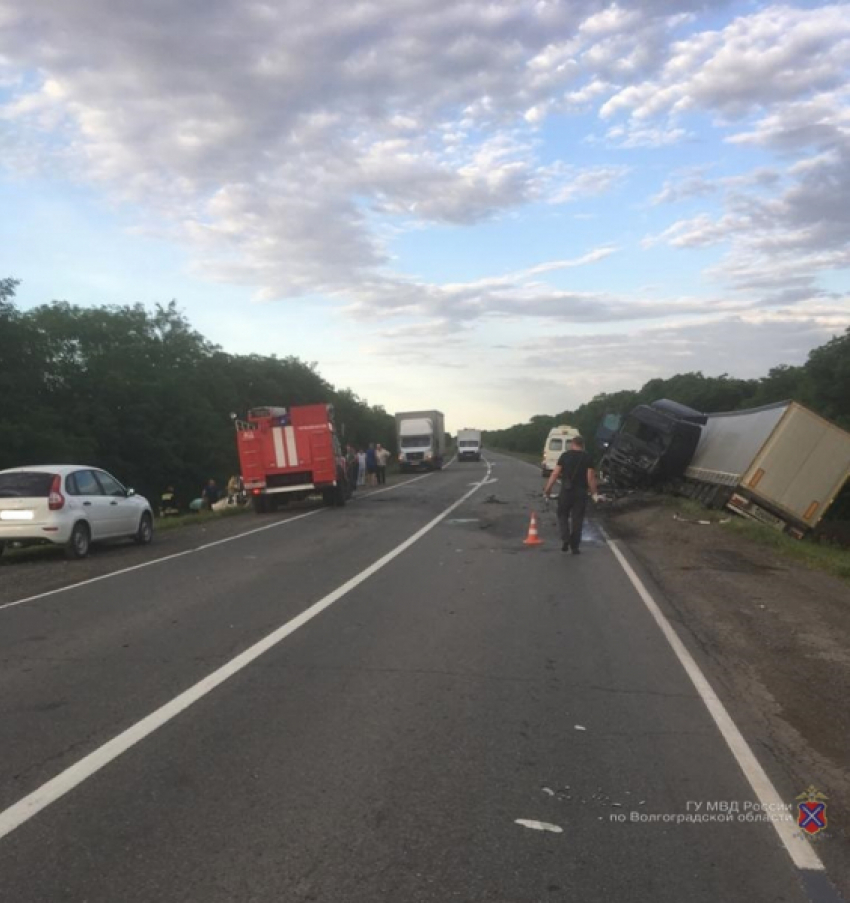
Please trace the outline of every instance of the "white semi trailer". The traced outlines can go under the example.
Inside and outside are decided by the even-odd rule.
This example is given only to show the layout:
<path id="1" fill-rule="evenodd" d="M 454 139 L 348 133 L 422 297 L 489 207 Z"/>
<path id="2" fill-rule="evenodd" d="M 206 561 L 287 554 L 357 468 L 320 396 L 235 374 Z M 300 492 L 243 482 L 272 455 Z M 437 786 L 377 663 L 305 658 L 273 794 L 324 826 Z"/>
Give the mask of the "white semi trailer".
<path id="1" fill-rule="evenodd" d="M 406 471 L 423 469 L 436 470 L 442 469 L 446 448 L 444 415 L 438 410 L 395 413 L 395 417 L 400 469 Z"/>
<path id="2" fill-rule="evenodd" d="M 754 409 L 708 415 L 695 452 L 684 474 L 689 495 L 714 506 L 725 506 L 742 515 L 761 521 L 799 536 L 816 526 L 850 475 L 850 434 L 797 403 L 787 401 Z"/>

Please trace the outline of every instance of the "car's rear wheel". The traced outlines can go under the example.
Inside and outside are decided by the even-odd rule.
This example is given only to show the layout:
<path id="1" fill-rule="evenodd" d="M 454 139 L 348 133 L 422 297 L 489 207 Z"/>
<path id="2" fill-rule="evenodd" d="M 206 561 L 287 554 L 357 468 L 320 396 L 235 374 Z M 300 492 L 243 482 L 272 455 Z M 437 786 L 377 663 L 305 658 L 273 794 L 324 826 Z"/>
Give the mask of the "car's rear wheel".
<path id="1" fill-rule="evenodd" d="M 79 522 L 75 524 L 70 537 L 65 546 L 65 553 L 67 558 L 72 559 L 81 559 L 87 556 L 89 552 L 91 541 L 89 527 L 84 522 Z"/>
<path id="2" fill-rule="evenodd" d="M 132 538 L 137 544 L 144 545 L 151 543 L 153 536 L 154 530 L 152 517 L 148 512 L 144 512 L 141 517 L 137 531 Z"/>

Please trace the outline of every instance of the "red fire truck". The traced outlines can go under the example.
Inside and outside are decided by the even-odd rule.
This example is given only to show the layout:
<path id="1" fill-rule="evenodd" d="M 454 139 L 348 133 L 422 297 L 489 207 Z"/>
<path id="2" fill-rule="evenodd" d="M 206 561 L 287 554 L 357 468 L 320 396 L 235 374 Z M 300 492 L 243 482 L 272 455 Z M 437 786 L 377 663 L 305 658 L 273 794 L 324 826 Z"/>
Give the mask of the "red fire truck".
<path id="1" fill-rule="evenodd" d="M 325 505 L 343 506 L 354 490 L 348 480 L 340 443 L 335 431 L 332 406 L 327 404 L 288 407 L 260 407 L 250 410 L 246 421 L 235 419 L 238 451 L 245 490 L 252 498 L 257 513 L 264 513 L 292 499 L 301 499 L 313 494 L 321 494 Z"/>

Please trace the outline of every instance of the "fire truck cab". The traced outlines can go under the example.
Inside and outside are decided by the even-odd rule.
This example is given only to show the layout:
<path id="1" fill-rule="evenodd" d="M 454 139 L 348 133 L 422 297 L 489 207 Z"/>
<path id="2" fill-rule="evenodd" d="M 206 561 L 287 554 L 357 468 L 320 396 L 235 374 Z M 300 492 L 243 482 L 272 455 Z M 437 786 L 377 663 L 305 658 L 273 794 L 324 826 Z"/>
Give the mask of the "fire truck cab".
<path id="1" fill-rule="evenodd" d="M 258 513 L 265 513 L 292 499 L 301 499 L 319 493 L 326 505 L 342 507 L 352 494 L 353 487 L 348 480 L 341 446 L 335 430 L 332 405 L 326 404 L 287 407 L 259 407 L 251 409 L 245 421 L 235 419 L 238 452 L 244 485 Z"/>

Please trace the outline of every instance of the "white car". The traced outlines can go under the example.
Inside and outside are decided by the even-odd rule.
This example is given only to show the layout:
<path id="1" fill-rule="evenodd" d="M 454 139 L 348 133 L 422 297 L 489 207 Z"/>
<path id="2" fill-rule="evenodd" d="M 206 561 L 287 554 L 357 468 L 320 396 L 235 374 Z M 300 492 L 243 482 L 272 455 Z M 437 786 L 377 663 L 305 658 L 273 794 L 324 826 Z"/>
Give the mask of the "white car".
<path id="1" fill-rule="evenodd" d="M 116 538 L 131 538 L 140 544 L 150 543 L 153 537 L 153 512 L 147 500 L 126 488 L 111 475 L 100 469 L 83 465 L 39 465 L 0 471 L 0 555 L 7 543 L 33 544 L 47 542 L 64 546 L 68 558 L 82 558 L 87 555 L 92 542 Z"/>

